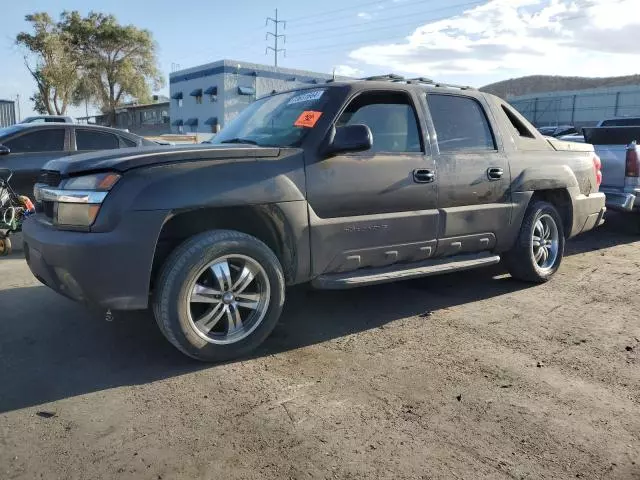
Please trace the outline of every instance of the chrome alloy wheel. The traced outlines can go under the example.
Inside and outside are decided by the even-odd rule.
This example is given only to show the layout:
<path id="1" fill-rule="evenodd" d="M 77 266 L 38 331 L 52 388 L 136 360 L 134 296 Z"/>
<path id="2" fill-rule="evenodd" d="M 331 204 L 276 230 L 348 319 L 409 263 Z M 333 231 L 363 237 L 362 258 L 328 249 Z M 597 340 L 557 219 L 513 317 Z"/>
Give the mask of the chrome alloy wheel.
<path id="1" fill-rule="evenodd" d="M 200 271 L 190 285 L 187 309 L 191 326 L 197 334 L 209 343 L 220 344 L 229 344 L 237 342 L 247 337 L 260 325 L 268 310 L 271 292 L 269 279 L 265 271 L 257 261 L 245 255 L 227 255 L 211 262 Z"/>
<path id="2" fill-rule="evenodd" d="M 556 262 L 558 255 L 560 242 L 558 228 L 555 221 L 552 216 L 545 214 L 539 217 L 534 226 L 532 237 L 532 251 L 533 257 L 539 269 L 544 270 L 550 270 Z"/>

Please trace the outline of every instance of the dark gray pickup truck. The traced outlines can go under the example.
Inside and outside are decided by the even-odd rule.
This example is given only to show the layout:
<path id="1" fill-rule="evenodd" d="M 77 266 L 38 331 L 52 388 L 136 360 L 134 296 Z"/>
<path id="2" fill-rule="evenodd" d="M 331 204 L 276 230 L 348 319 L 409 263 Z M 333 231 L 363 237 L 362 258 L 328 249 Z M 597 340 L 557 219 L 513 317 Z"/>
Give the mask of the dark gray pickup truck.
<path id="1" fill-rule="evenodd" d="M 389 81 L 379 79 L 330 83 L 274 94 L 254 102 L 215 138 L 214 145 L 168 149 L 154 148 L 85 154 L 48 163 L 35 190 L 40 212 L 24 223 L 25 256 L 32 271 L 44 284 L 75 300 L 114 310 L 153 308 L 158 325 L 169 341 L 184 353 L 200 360 L 215 361 L 244 355 L 262 342 L 274 328 L 285 301 L 285 286 L 307 282 L 319 289 L 343 289 L 485 266 L 504 261 L 514 278 L 534 282 L 546 282 L 560 266 L 566 239 L 600 225 L 605 211 L 605 197 L 598 192 L 600 163 L 591 146 L 545 138 L 503 100 L 471 89 L 391 77 Z"/>

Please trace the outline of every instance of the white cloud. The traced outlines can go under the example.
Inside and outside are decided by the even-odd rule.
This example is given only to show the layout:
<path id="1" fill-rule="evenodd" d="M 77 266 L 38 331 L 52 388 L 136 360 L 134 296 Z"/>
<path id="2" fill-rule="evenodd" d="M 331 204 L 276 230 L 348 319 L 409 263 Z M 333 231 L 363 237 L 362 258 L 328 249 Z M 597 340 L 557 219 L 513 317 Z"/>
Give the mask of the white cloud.
<path id="1" fill-rule="evenodd" d="M 371 19 L 372 17 L 373 16 L 369 13 L 365 12 L 359 12 L 357 15 L 358 18 L 365 19 Z"/>
<path id="2" fill-rule="evenodd" d="M 357 77 L 362 75 L 362 71 L 352 66 L 348 65 L 339 65 L 335 67 L 335 74 L 339 76 Z"/>
<path id="3" fill-rule="evenodd" d="M 640 26 L 640 0 L 487 0 L 487 2 L 453 17 L 428 23 L 418 28 L 401 43 L 382 43 L 359 48 L 348 54 L 352 59 L 384 70 L 429 76 L 453 75 L 469 77 L 500 74 L 511 76 L 534 74 L 605 76 L 637 73 L 640 54 L 634 39 Z"/>

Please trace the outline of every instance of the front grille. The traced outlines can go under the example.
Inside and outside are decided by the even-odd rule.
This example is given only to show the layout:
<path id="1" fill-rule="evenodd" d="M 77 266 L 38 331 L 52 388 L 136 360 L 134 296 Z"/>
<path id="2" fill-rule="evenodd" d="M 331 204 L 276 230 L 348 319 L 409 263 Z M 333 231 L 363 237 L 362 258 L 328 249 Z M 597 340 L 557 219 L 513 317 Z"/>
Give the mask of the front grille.
<path id="1" fill-rule="evenodd" d="M 47 217 L 50 219 L 53 219 L 54 213 L 54 206 L 53 202 L 46 201 L 41 203 L 41 210 L 45 215 Z"/>
<path id="2" fill-rule="evenodd" d="M 60 172 L 47 170 L 42 170 L 40 175 L 38 179 L 38 183 L 46 184 L 48 186 L 55 187 L 59 186 L 62 179 Z"/>

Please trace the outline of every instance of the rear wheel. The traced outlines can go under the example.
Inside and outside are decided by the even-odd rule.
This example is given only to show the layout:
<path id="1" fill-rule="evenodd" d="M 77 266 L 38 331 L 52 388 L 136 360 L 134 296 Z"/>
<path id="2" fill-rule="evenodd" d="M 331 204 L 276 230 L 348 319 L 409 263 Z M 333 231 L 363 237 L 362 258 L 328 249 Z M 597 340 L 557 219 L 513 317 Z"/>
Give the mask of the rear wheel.
<path id="1" fill-rule="evenodd" d="M 514 278 L 530 282 L 542 283 L 548 281 L 559 268 L 564 254 L 565 238 L 561 218 L 557 210 L 552 204 L 542 201 L 535 201 L 528 208 L 524 218 L 519 235 L 513 248 L 505 256 L 506 264 L 510 273 Z"/>
<path id="2" fill-rule="evenodd" d="M 221 230 L 202 233 L 188 240 L 174 251 L 165 264 L 160 275 L 154 300 L 154 311 L 159 327 L 169 341 L 182 352 L 194 358 L 205 361 L 223 361 L 244 355 L 262 343 L 276 325 L 283 306 L 285 294 L 284 276 L 277 257 L 266 245 L 254 237 L 238 232 Z"/>

